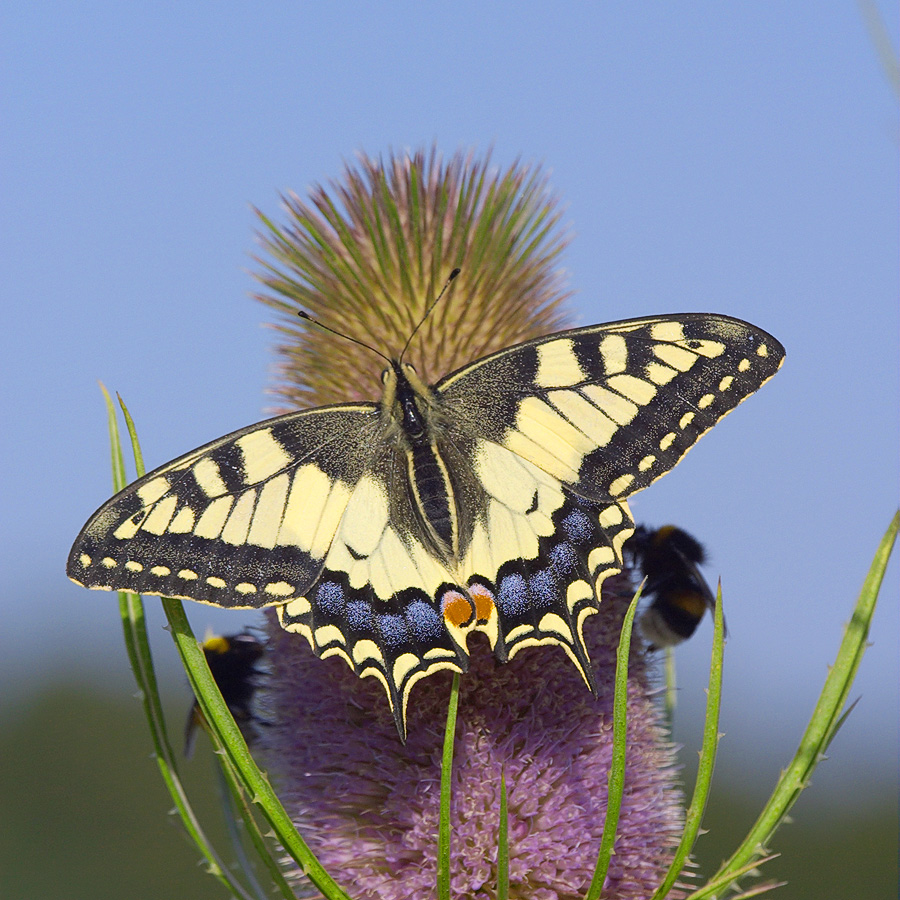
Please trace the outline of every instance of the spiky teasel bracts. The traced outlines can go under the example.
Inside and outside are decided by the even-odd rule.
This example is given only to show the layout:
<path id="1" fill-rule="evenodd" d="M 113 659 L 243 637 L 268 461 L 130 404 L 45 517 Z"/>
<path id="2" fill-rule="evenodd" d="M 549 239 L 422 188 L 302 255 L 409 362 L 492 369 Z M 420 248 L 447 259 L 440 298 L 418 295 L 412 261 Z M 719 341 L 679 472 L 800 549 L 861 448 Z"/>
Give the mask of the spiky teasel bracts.
<path id="1" fill-rule="evenodd" d="M 406 356 L 427 383 L 475 358 L 566 326 L 564 280 L 555 262 L 568 240 L 557 232 L 560 214 L 539 169 L 515 165 L 500 173 L 490 163 L 459 152 L 446 164 L 435 151 L 412 154 L 392 156 L 385 161 L 361 157 L 357 167 L 347 167 L 342 181 L 312 188 L 308 203 L 293 194 L 284 198 L 287 223 L 281 226 L 265 216 L 261 242 L 267 255 L 258 278 L 268 290 L 257 297 L 281 314 L 276 327 L 280 336 L 275 390 L 285 409 L 380 397 L 383 361 L 374 354 L 315 328 L 296 317 L 300 309 L 354 339 L 365 341 L 389 356 L 398 353 L 455 266 L 463 267 L 460 276 L 418 332 Z"/>

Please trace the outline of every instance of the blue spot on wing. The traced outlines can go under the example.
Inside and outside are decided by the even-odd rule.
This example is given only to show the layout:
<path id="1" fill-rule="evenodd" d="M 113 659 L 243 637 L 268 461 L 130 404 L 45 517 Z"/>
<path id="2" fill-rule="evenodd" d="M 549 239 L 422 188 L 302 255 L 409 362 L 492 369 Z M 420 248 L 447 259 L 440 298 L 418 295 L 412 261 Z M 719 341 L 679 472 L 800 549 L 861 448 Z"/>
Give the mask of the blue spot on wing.
<path id="1" fill-rule="evenodd" d="M 590 540 L 594 532 L 594 525 L 589 516 L 581 510 L 575 509 L 570 512 L 563 520 L 561 524 L 562 529 L 569 540 L 576 544 L 583 544 Z"/>
<path id="2" fill-rule="evenodd" d="M 443 637 L 444 631 L 443 621 L 435 609 L 424 601 L 418 600 L 409 603 L 405 610 L 406 619 L 413 636 L 419 641 L 427 642 Z"/>
<path id="3" fill-rule="evenodd" d="M 520 616 L 526 612 L 529 604 L 529 597 L 528 586 L 523 576 L 517 572 L 504 577 L 501 581 L 497 595 L 497 605 L 500 612 L 508 616 Z"/>
<path id="4" fill-rule="evenodd" d="M 578 565 L 578 555 L 574 546 L 567 542 L 562 542 L 551 548 L 548 554 L 552 569 L 557 576 L 564 577 L 575 570 Z"/>
<path id="5" fill-rule="evenodd" d="M 409 635 L 407 625 L 403 616 L 395 614 L 387 614 L 378 616 L 378 629 L 386 647 L 395 647 L 408 642 Z"/>
<path id="6" fill-rule="evenodd" d="M 550 569 L 543 569 L 532 576 L 529 580 L 528 585 L 530 590 L 532 602 L 535 607 L 545 607 L 555 604 L 559 599 L 559 584 Z"/>
<path id="7" fill-rule="evenodd" d="M 365 601 L 354 601 L 347 604 L 346 609 L 346 620 L 349 627 L 355 631 L 371 631 L 373 628 L 373 612 L 370 604 Z"/>
<path id="8" fill-rule="evenodd" d="M 334 616 L 339 616 L 344 612 L 345 598 L 344 591 L 338 583 L 330 581 L 321 583 L 318 587 L 315 597 L 315 604 L 325 613 Z"/>

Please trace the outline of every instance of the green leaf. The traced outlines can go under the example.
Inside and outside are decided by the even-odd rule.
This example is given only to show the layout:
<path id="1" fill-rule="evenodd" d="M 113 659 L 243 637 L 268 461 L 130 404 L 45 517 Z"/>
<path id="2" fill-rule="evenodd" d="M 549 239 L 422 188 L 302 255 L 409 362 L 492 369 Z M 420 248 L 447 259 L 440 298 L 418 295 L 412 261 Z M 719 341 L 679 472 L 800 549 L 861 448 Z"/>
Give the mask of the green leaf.
<path id="1" fill-rule="evenodd" d="M 264 773 L 258 768 L 249 751 L 241 733 L 225 703 L 209 669 L 205 656 L 192 631 L 180 601 L 170 598 L 162 598 L 163 607 L 179 652 L 203 715 L 220 743 L 229 763 L 233 766 L 253 801 L 259 805 L 262 814 L 273 830 L 278 841 L 297 863 L 312 882 L 329 900 L 348 900 L 348 895 L 342 890 L 321 865 L 297 832 Z"/>
<path id="2" fill-rule="evenodd" d="M 459 689 L 459 673 L 454 673 L 450 694 L 442 755 L 438 841 L 437 880 L 437 895 L 440 900 L 450 900 L 450 815 L 453 760 Z"/>
<path id="3" fill-rule="evenodd" d="M 505 773 L 501 772 L 501 789 L 499 823 L 498 840 L 498 850 L 497 871 L 498 875 L 497 900 L 509 900 L 509 855 L 508 832 L 508 800 Z"/>
<path id="4" fill-rule="evenodd" d="M 634 596 L 624 618 L 618 645 L 613 708 L 613 738 L 612 759 L 608 779 L 607 809 L 596 868 L 585 900 L 597 900 L 601 895 L 613 852 L 624 790 L 627 740 L 627 706 L 628 668 L 633 622 L 643 585 Z"/>
<path id="5" fill-rule="evenodd" d="M 781 776 L 768 802 L 747 836 L 735 852 L 720 868 L 710 882 L 691 896 L 691 900 L 713 896 L 759 862 L 769 852 L 766 848 L 801 792 L 808 784 L 811 775 L 845 717 L 842 712 L 867 644 L 869 629 L 883 577 L 900 527 L 900 511 L 892 520 L 877 550 L 831 670 L 794 758 Z"/>
<path id="6" fill-rule="evenodd" d="M 238 818 L 244 827 L 245 832 L 258 858 L 267 870 L 272 881 L 285 900 L 295 900 L 295 894 L 284 877 L 270 841 L 266 839 L 252 810 L 252 803 L 243 787 L 238 774 L 230 764 L 221 746 L 211 734 L 219 765 L 219 779 L 223 788 L 223 800 L 230 823 L 229 834 L 237 862 L 258 900 L 269 900 L 270 894 L 257 880 L 252 861 L 247 855 L 238 828 Z"/>
<path id="7" fill-rule="evenodd" d="M 699 833 L 711 786 L 719 735 L 719 716 L 720 712 L 725 632 L 723 604 L 721 593 L 721 583 L 719 583 L 714 614 L 714 633 L 703 740 L 693 796 L 686 814 L 682 836 L 664 880 L 653 896 L 652 900 L 661 900 L 667 895 L 685 866 Z"/>

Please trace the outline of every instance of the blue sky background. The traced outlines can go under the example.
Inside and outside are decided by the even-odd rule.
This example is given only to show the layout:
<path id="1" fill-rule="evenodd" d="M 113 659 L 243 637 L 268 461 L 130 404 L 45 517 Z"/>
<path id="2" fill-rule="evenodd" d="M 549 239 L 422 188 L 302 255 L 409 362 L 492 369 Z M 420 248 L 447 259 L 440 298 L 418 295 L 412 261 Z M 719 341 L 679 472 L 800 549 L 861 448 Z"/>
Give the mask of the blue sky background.
<path id="1" fill-rule="evenodd" d="M 83 672 L 130 692 L 113 596 L 79 590 L 64 578 L 65 555 L 81 524 L 109 492 L 107 437 L 98 379 L 125 397 L 140 429 L 148 468 L 263 416 L 272 353 L 266 310 L 248 298 L 256 222 L 250 204 L 278 217 L 280 193 L 335 178 L 359 149 L 371 154 L 437 144 L 447 156 L 459 148 L 491 149 L 499 167 L 519 158 L 544 165 L 575 238 L 562 260 L 574 291 L 573 321 L 582 324 L 662 312 L 715 311 L 745 318 L 773 332 L 788 350 L 779 376 L 700 443 L 681 466 L 631 504 L 639 522 L 678 522 L 709 544 L 709 578 L 723 577 L 728 623 L 722 765 L 751 769 L 771 781 L 787 761 L 823 680 L 875 548 L 898 502 L 898 105 L 858 6 L 851 2 L 778 4 L 316 3 L 146 5 L 90 3 L 9 4 L 0 23 L 2 154 L 3 340 L 0 678 L 7 696 L 22 702 L 53 672 Z M 854 694 L 862 698 L 816 781 L 852 791 L 876 777 L 896 779 L 898 684 L 898 566 L 893 563 Z M 702 705 L 711 629 L 708 622 L 678 654 L 683 716 Z M 195 628 L 232 629 L 241 617 L 192 605 Z M 883 3 L 890 40 L 897 47 L 898 10 Z"/>

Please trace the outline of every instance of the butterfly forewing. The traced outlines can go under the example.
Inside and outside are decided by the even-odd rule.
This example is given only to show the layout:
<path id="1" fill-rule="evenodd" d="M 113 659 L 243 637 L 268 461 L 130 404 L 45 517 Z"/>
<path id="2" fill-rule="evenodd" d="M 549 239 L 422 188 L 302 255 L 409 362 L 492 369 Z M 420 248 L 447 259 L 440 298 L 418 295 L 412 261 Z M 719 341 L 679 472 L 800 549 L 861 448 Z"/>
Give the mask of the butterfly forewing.
<path id="1" fill-rule="evenodd" d="M 369 468 L 379 420 L 375 405 L 359 404 L 302 411 L 242 429 L 160 467 L 126 488 L 93 515 L 75 542 L 68 560 L 68 577 L 89 588 L 120 589 L 191 599 L 227 607 L 259 607 L 284 602 L 307 591 L 318 577 L 355 485 Z"/>
<path id="2" fill-rule="evenodd" d="M 673 467 L 702 434 L 776 373 L 784 357 L 783 347 L 767 333 L 738 319 L 706 314 L 687 314 L 625 321 L 574 330 L 520 344 L 479 361 L 446 377 L 435 387 L 455 417 L 543 469 L 587 499 L 603 501 L 636 493 Z"/>

